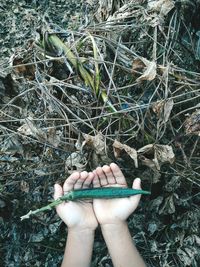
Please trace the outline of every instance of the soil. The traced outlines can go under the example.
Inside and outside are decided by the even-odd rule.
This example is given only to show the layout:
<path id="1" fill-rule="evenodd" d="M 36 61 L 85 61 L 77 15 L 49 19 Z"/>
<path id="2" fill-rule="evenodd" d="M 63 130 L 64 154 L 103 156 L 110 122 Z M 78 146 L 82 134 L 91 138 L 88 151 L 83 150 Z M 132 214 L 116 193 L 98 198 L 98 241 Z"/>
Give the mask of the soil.
<path id="1" fill-rule="evenodd" d="M 128 219 L 129 229 L 137 247 L 149 267 L 198 267 L 200 262 L 200 191 L 200 151 L 199 147 L 200 125 L 199 87 L 200 77 L 200 26 L 199 21 L 200 1 L 125 1 L 77 1 L 31 0 L 27 1 L 5 0 L 0 5 L 0 178 L 0 266 L 10 267 L 37 266 L 53 267 L 60 266 L 64 251 L 67 233 L 66 227 L 57 216 L 55 210 L 44 212 L 23 221 L 19 219 L 30 210 L 34 210 L 47 204 L 52 200 L 54 182 L 62 183 L 73 170 L 91 170 L 100 165 L 116 162 L 122 169 L 130 186 L 135 177 L 141 177 L 143 189 L 151 191 L 151 196 L 143 196 L 138 209 Z M 113 265 L 99 228 L 96 231 L 92 262 L 92 266 L 108 267 Z M 49 36 L 57 35 L 67 45 L 78 59 L 77 66 L 60 50 L 50 43 Z M 93 83 L 85 79 L 80 70 L 80 65 L 92 76 Z M 103 99 L 103 92 L 109 98 Z"/>

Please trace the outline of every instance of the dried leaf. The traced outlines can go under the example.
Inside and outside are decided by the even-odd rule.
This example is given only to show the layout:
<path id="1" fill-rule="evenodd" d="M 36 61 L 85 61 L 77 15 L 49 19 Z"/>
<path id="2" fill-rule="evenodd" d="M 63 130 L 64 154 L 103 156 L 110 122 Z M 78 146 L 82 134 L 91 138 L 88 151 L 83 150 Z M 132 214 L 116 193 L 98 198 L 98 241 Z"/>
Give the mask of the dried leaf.
<path id="1" fill-rule="evenodd" d="M 171 146 L 165 145 L 149 144 L 141 148 L 137 151 L 140 155 L 139 158 L 143 164 L 149 167 L 155 171 L 158 170 L 160 170 L 160 164 L 163 163 L 170 162 L 171 164 L 174 162 L 175 156 L 173 152 L 173 150 Z"/>
<path id="2" fill-rule="evenodd" d="M 0 98 L 2 98 L 5 94 L 6 89 L 4 84 L 2 80 L 0 78 Z"/>
<path id="3" fill-rule="evenodd" d="M 60 143 L 61 140 L 61 136 L 62 132 L 58 130 L 57 130 L 54 128 L 50 128 L 49 130 L 48 128 L 47 135 L 47 141 L 55 147 L 58 147 Z"/>
<path id="4" fill-rule="evenodd" d="M 157 169 L 156 162 L 155 164 L 154 160 L 148 158 L 142 155 L 138 157 L 140 158 L 139 159 L 141 160 L 142 164 L 146 166 L 152 168 L 150 169 L 156 170 Z"/>
<path id="5" fill-rule="evenodd" d="M 92 136 L 88 134 L 83 134 L 83 136 L 85 140 L 84 146 L 86 144 L 92 147 L 95 151 L 97 155 L 105 155 L 105 143 L 103 135 L 100 133 L 95 136 Z"/>
<path id="6" fill-rule="evenodd" d="M 26 123 L 21 126 L 17 129 L 18 132 L 24 135 L 28 136 L 32 136 L 41 141 L 42 139 L 42 141 L 47 139 L 46 133 L 35 125 L 31 120 L 33 118 L 28 118 L 27 120 L 26 118 Z"/>
<path id="7" fill-rule="evenodd" d="M 0 162 L 12 162 L 10 163 L 17 161 L 19 161 L 19 158 L 8 155 L 2 155 L 4 156 L 0 156 Z"/>
<path id="8" fill-rule="evenodd" d="M 141 82 L 142 80 L 146 80 L 150 81 L 154 79 L 156 76 L 156 69 L 157 67 L 156 62 L 147 60 L 146 58 L 140 57 L 141 58 L 137 58 L 133 61 L 132 70 L 134 73 L 134 69 L 135 70 L 142 67 L 144 68 L 144 72 L 143 73 L 140 77 L 136 79 L 137 82 Z"/>
<path id="9" fill-rule="evenodd" d="M 150 234 L 150 236 L 154 234 L 158 229 L 158 224 L 154 222 L 150 223 L 148 225 L 148 231 Z"/>
<path id="10" fill-rule="evenodd" d="M 174 1 L 170 0 L 161 0 L 155 1 L 149 0 L 148 3 L 148 8 L 150 11 L 159 12 L 160 14 L 160 16 L 166 16 L 174 7 Z"/>
<path id="11" fill-rule="evenodd" d="M 154 146 L 152 143 L 141 148 L 137 151 L 139 155 L 139 159 L 140 159 L 142 164 L 150 168 L 156 173 L 160 168 L 157 158 L 155 156 Z M 159 179 L 159 177 L 157 178 Z M 157 181 L 154 182 L 157 182 L 158 180 Z"/>
<path id="12" fill-rule="evenodd" d="M 75 170 L 80 171 L 84 171 L 86 167 L 87 163 L 87 161 L 83 154 L 77 152 L 73 152 L 67 159 L 65 163 L 65 170 L 70 173 L 73 173 Z"/>
<path id="13" fill-rule="evenodd" d="M 157 252 L 155 253 L 160 253 L 163 251 L 159 250 L 157 243 L 157 241 L 155 240 L 151 240 L 149 246 L 150 244 L 150 251 L 153 253 Z"/>
<path id="14" fill-rule="evenodd" d="M 20 187 L 22 192 L 28 193 L 29 191 L 29 184 L 24 180 L 23 179 L 20 183 Z"/>
<path id="15" fill-rule="evenodd" d="M 152 200 L 148 203 L 148 209 L 153 212 L 157 213 L 158 212 L 163 201 L 163 196 L 158 196 L 158 197 Z"/>
<path id="16" fill-rule="evenodd" d="M 114 153 L 117 154 L 119 154 L 119 150 L 125 150 L 128 155 L 134 160 L 135 167 L 137 168 L 138 166 L 137 151 L 133 148 L 132 148 L 127 145 L 123 144 L 116 140 L 115 140 L 113 144 Z M 117 149 L 117 153 L 116 151 Z"/>
<path id="17" fill-rule="evenodd" d="M 163 101 L 159 101 L 157 102 L 156 102 L 152 104 L 152 108 L 153 112 L 157 114 L 158 117 L 160 117 L 160 113 L 161 114 L 163 109 L 164 103 Z"/>
<path id="18" fill-rule="evenodd" d="M 6 205 L 5 200 L 4 202 L 1 198 L 0 201 L 0 207 L 1 209 L 5 207 L 6 207 Z"/>
<path id="19" fill-rule="evenodd" d="M 173 192 L 178 188 L 180 187 L 181 183 L 181 181 L 180 176 L 173 176 L 167 184 L 166 182 L 166 186 L 165 184 L 164 189 L 168 192 Z"/>
<path id="20" fill-rule="evenodd" d="M 60 221 L 50 224 L 49 225 L 48 229 L 49 228 L 51 234 L 54 235 L 55 235 L 56 231 L 57 233 L 59 229 L 61 224 L 62 224 L 62 221 Z"/>
<path id="21" fill-rule="evenodd" d="M 174 104 L 173 99 L 169 99 L 165 101 L 159 101 L 154 104 L 153 104 L 152 108 L 153 110 L 157 115 L 161 121 L 162 123 L 166 123 L 169 119 L 172 109 Z"/>
<path id="22" fill-rule="evenodd" d="M 32 234 L 30 238 L 30 242 L 35 242 L 33 243 L 37 242 L 41 242 L 42 241 L 48 236 L 49 232 L 47 228 L 44 228 L 42 231 Z"/>
<path id="23" fill-rule="evenodd" d="M 17 136 L 18 135 L 14 135 L 9 138 L 5 139 L 1 145 L 1 147 L 0 151 L 6 154 L 14 154 L 16 153 L 23 154 L 24 150 L 23 152 L 23 147 Z M 7 159 L 8 161 L 8 158 Z"/>
<path id="24" fill-rule="evenodd" d="M 177 254 L 181 261 L 182 263 L 183 261 L 184 266 L 196 266 L 198 265 L 193 265 L 195 257 L 195 256 L 199 254 L 196 248 L 194 247 L 185 247 L 181 248 L 178 248 L 177 250 Z"/>
<path id="25" fill-rule="evenodd" d="M 24 77 L 30 80 L 34 80 L 35 76 L 35 65 L 33 64 L 26 64 L 27 62 L 22 58 L 18 58 L 13 55 L 12 59 L 11 57 L 12 63 L 12 65 L 16 67 L 14 69 L 14 73 L 12 75 L 13 77 L 15 72 L 18 77 Z"/>
<path id="26" fill-rule="evenodd" d="M 165 124 L 167 121 L 168 121 L 173 107 L 174 103 L 173 99 L 168 99 L 164 104 L 164 105 L 163 120 Z"/>
<path id="27" fill-rule="evenodd" d="M 134 73 L 134 70 L 142 69 L 146 66 L 145 65 L 141 60 L 142 59 L 137 58 L 133 60 L 132 66 L 132 70 Z"/>
<path id="28" fill-rule="evenodd" d="M 56 129 L 52 128 L 48 129 L 46 134 L 46 132 L 45 132 L 34 124 L 35 123 L 30 120 L 33 118 L 29 118 L 25 121 L 27 122 L 21 126 L 17 129 L 19 133 L 20 133 L 27 136 L 32 136 L 39 140 L 40 141 L 47 141 L 55 147 L 58 147 L 59 144 L 61 139 L 60 136 L 61 136 L 61 132 L 60 131 L 56 131 Z"/>
<path id="29" fill-rule="evenodd" d="M 145 153 L 149 154 L 153 152 L 153 149 L 154 145 L 153 144 L 149 144 L 141 148 L 137 151 L 138 153 L 145 154 Z"/>
<path id="30" fill-rule="evenodd" d="M 155 157 L 159 162 L 164 163 L 169 162 L 171 164 L 174 162 L 175 158 L 175 157 L 172 147 L 168 145 L 160 145 L 156 144 L 154 147 L 155 151 L 154 154 L 155 152 Z"/>
<path id="31" fill-rule="evenodd" d="M 175 194 L 171 195 L 165 198 L 164 204 L 163 205 L 159 211 L 159 214 L 171 214 L 175 213 L 175 208 L 174 199 L 174 195 Z"/>
<path id="32" fill-rule="evenodd" d="M 193 113 L 186 119 L 185 124 L 185 128 L 186 134 L 192 134 L 200 136 L 200 109 L 198 110 Z"/>

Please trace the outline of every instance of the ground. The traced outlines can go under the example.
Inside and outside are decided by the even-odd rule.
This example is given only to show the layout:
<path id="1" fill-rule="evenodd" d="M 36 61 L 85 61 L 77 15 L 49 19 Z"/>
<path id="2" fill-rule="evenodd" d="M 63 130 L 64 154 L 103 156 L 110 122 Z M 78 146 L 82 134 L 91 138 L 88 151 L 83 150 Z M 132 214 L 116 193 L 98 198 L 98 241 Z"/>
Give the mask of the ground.
<path id="1" fill-rule="evenodd" d="M 21 216 L 52 201 L 53 186 L 56 181 L 62 183 L 73 170 L 91 170 L 106 163 L 115 162 L 121 167 L 130 185 L 135 177 L 141 177 L 143 189 L 151 191 L 151 196 L 143 196 L 139 208 L 128 220 L 130 230 L 138 249 L 150 267 L 186 266 L 197 267 L 200 261 L 200 243 L 199 230 L 200 212 L 199 208 L 200 200 L 199 144 L 200 126 L 199 85 L 200 76 L 199 1 L 147 1 L 143 0 L 131 1 L 30 1 L 5 0 L 0 6 L 0 149 L 0 265 L 12 267 L 35 266 L 59 266 L 63 255 L 67 230 L 53 210 L 39 214 L 21 222 Z M 92 261 L 92 266 L 110 267 L 112 263 L 101 235 L 100 229 L 97 228 Z"/>

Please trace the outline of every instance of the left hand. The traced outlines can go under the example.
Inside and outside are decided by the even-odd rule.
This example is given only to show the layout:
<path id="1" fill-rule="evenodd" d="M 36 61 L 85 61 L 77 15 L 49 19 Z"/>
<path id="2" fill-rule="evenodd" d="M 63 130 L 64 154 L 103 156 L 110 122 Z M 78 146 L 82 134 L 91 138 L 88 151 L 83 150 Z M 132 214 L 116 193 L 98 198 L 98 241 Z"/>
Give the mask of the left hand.
<path id="1" fill-rule="evenodd" d="M 85 201 L 67 201 L 69 202 L 64 202 L 58 205 L 56 208 L 57 213 L 60 217 L 70 229 L 81 230 L 94 230 L 98 225 L 93 209 L 92 203 Z M 90 173 L 84 171 L 82 173 L 76 172 L 70 175 L 66 180 L 62 188 L 59 184 L 55 184 L 54 189 L 54 198 L 55 200 L 62 196 L 67 192 L 72 190 L 84 188 L 88 188 L 92 182 L 94 175 L 91 171 Z"/>

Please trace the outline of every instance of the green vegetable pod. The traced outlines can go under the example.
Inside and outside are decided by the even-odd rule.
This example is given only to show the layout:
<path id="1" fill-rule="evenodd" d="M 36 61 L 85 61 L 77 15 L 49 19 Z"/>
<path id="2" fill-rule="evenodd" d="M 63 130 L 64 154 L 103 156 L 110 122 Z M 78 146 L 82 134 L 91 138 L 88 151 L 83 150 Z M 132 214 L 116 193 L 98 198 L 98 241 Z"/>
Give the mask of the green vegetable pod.
<path id="1" fill-rule="evenodd" d="M 90 198 L 95 199 L 104 199 L 119 198 L 123 198 L 139 194 L 148 195 L 152 194 L 149 191 L 132 189 L 128 188 L 120 187 L 103 187 L 105 188 L 100 187 L 102 188 L 83 189 L 79 189 L 71 191 L 70 191 L 62 197 L 61 196 L 60 200 L 68 200 L 73 201 L 81 199 L 86 199 Z"/>
<path id="2" fill-rule="evenodd" d="M 150 191 L 139 190 L 121 187 L 107 187 L 103 188 L 101 187 L 99 188 L 83 189 L 79 189 L 70 191 L 61 197 L 44 207 L 37 209 L 33 211 L 29 211 L 26 215 L 22 216 L 21 215 L 21 220 L 27 219 L 31 216 L 43 211 L 50 210 L 54 207 L 60 204 L 64 201 L 77 201 L 83 199 L 102 199 L 123 198 L 128 197 L 139 194 L 150 195 Z"/>

